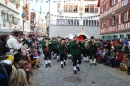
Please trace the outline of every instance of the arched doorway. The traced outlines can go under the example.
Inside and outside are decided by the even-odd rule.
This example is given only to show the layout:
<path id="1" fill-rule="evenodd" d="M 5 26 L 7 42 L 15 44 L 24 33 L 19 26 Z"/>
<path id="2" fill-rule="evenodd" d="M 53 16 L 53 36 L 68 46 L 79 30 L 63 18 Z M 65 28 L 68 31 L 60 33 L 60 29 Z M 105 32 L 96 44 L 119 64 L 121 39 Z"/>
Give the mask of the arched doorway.
<path id="1" fill-rule="evenodd" d="M 84 35 L 78 35 L 83 37 L 83 40 L 88 38 Z"/>

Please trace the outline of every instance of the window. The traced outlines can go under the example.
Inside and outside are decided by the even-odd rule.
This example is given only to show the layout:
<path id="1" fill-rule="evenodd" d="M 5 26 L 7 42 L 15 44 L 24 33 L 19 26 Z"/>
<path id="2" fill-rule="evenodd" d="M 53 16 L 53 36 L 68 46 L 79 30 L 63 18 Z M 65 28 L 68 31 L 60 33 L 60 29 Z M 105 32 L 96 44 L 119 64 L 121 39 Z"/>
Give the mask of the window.
<path id="1" fill-rule="evenodd" d="M 83 25 L 87 25 L 85 23 L 85 20 L 83 20 Z"/>
<path id="2" fill-rule="evenodd" d="M 74 7 L 73 12 L 77 12 L 77 5 L 74 5 Z"/>
<path id="3" fill-rule="evenodd" d="M 98 20 L 97 21 L 97 26 L 99 26 L 99 24 L 100 24 Z"/>
<path id="4" fill-rule="evenodd" d="M 128 17 L 129 11 L 126 11 L 124 14 L 124 22 L 127 22 L 128 21 Z"/>
<path id="5" fill-rule="evenodd" d="M 9 14 L 7 12 L 7 22 L 9 22 Z"/>
<path id="6" fill-rule="evenodd" d="M 93 20 L 93 25 L 96 26 L 96 20 Z"/>
<path id="7" fill-rule="evenodd" d="M 5 13 L 5 19 L 7 22 L 7 13 Z"/>
<path id="8" fill-rule="evenodd" d="M 86 20 L 86 25 L 88 25 L 88 20 Z"/>
<path id="9" fill-rule="evenodd" d="M 103 5 L 101 8 L 101 13 L 103 13 Z"/>
<path id="10" fill-rule="evenodd" d="M 117 0 L 112 0 L 112 6 L 115 5 L 115 1 Z"/>
<path id="11" fill-rule="evenodd" d="M 90 13 L 94 13 L 94 6 L 90 6 Z"/>
<path id="12" fill-rule="evenodd" d="M 116 20 L 114 15 L 112 18 L 112 25 L 116 25 L 115 24 L 116 21 L 114 20 Z"/>
<path id="13" fill-rule="evenodd" d="M 20 25 L 20 19 L 18 17 L 17 21 L 18 19 L 18 25 Z"/>
<path id="14" fill-rule="evenodd" d="M 104 22 L 100 23 L 102 24 L 101 28 L 104 28 Z"/>
<path id="15" fill-rule="evenodd" d="M 60 3 L 58 3 L 57 6 L 57 12 L 59 12 L 60 7 Z"/>
<path id="16" fill-rule="evenodd" d="M 5 19 L 5 12 L 3 11 L 1 11 L 1 16 L 4 21 Z"/>
<path id="17" fill-rule="evenodd" d="M 121 0 L 118 0 L 119 3 Z"/>
<path id="18" fill-rule="evenodd" d="M 107 2 L 106 5 L 106 10 L 108 10 L 109 6 L 109 2 Z"/>
<path id="19" fill-rule="evenodd" d="M 95 7 L 95 13 L 98 13 L 98 7 Z"/>
<path id="20" fill-rule="evenodd" d="M 109 25 L 109 22 L 107 18 L 105 25 L 106 23 L 106 27 L 110 26 Z"/>
<path id="21" fill-rule="evenodd" d="M 118 17 L 118 24 L 121 24 L 121 14 L 119 14 Z"/>
<path id="22" fill-rule="evenodd" d="M 18 18 L 14 17 L 14 24 L 17 25 L 17 19 Z"/>
<path id="23" fill-rule="evenodd" d="M 89 6 L 85 6 L 85 12 L 89 12 Z"/>

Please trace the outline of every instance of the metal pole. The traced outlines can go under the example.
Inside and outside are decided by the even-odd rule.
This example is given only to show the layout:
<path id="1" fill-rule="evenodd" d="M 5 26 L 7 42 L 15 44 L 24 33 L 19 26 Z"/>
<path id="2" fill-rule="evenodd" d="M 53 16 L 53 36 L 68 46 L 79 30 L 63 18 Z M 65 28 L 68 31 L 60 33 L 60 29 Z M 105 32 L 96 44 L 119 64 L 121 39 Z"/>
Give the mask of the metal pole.
<path id="1" fill-rule="evenodd" d="M 50 29 L 49 31 L 50 28 L 51 19 L 50 21 L 51 18 L 50 7 L 50 0 L 49 1 L 49 26 L 48 31 L 48 35 L 49 37 Z"/>
<path id="2" fill-rule="evenodd" d="M 24 16 L 23 18 L 23 34 L 24 32 Z"/>

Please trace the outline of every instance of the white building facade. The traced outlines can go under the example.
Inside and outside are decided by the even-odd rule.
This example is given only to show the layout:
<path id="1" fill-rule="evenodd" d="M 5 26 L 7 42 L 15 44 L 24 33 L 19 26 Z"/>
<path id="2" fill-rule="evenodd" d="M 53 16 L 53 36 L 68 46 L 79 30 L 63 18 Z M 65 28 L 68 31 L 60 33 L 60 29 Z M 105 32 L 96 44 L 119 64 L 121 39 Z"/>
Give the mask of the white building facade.
<path id="1" fill-rule="evenodd" d="M 23 27 L 24 29 L 25 34 L 29 32 L 30 32 L 30 20 L 28 19 L 29 20 L 24 19 L 24 28 L 23 25 L 23 20 L 22 16 L 24 5 L 27 4 L 24 0 L 0 0 L 0 32 L 4 32 L 8 31 L 6 32 L 10 31 L 14 29 L 23 31 Z M 28 9 L 30 9 L 29 7 L 28 5 Z M 31 12 L 27 12 L 29 13 Z M 27 14 L 29 15 L 31 14 Z"/>
<path id="2" fill-rule="evenodd" d="M 97 6 L 98 0 L 69 0 L 63 1 L 65 0 L 60 0 L 55 2 L 50 0 L 50 17 L 51 18 L 47 19 L 47 26 L 50 26 L 49 31 L 49 35 L 50 37 L 57 36 L 68 37 L 69 34 L 77 35 L 79 36 L 81 35 L 85 37 L 83 38 L 88 38 L 93 35 L 94 36 L 98 38 L 100 38 L 100 34 L 99 19 L 100 10 Z M 81 30 L 84 29 L 83 31 Z"/>
<path id="3" fill-rule="evenodd" d="M 58 1 L 60 2 L 56 1 L 54 4 L 54 2 L 50 0 L 50 24 L 53 25 L 84 25 L 95 26 L 99 26 L 99 16 L 98 16 L 100 11 L 98 10 L 100 10 L 97 6 L 97 2 L 99 1 L 95 0 L 67 0 L 69 1 L 65 0 L 67 1 L 61 0 Z M 57 10 L 54 10 L 55 9 Z"/>

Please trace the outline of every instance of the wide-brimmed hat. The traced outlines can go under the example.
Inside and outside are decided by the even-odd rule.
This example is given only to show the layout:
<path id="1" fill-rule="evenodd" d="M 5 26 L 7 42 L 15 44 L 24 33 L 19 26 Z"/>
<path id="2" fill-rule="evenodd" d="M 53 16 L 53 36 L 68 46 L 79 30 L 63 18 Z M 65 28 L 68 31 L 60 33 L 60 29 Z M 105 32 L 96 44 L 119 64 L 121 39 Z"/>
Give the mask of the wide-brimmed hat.
<path id="1" fill-rule="evenodd" d="M 22 60 L 18 62 L 17 68 L 21 68 L 24 64 L 29 63 L 26 61 Z"/>
<path id="2" fill-rule="evenodd" d="M 48 40 L 49 40 L 49 37 L 46 37 L 43 39 Z"/>

